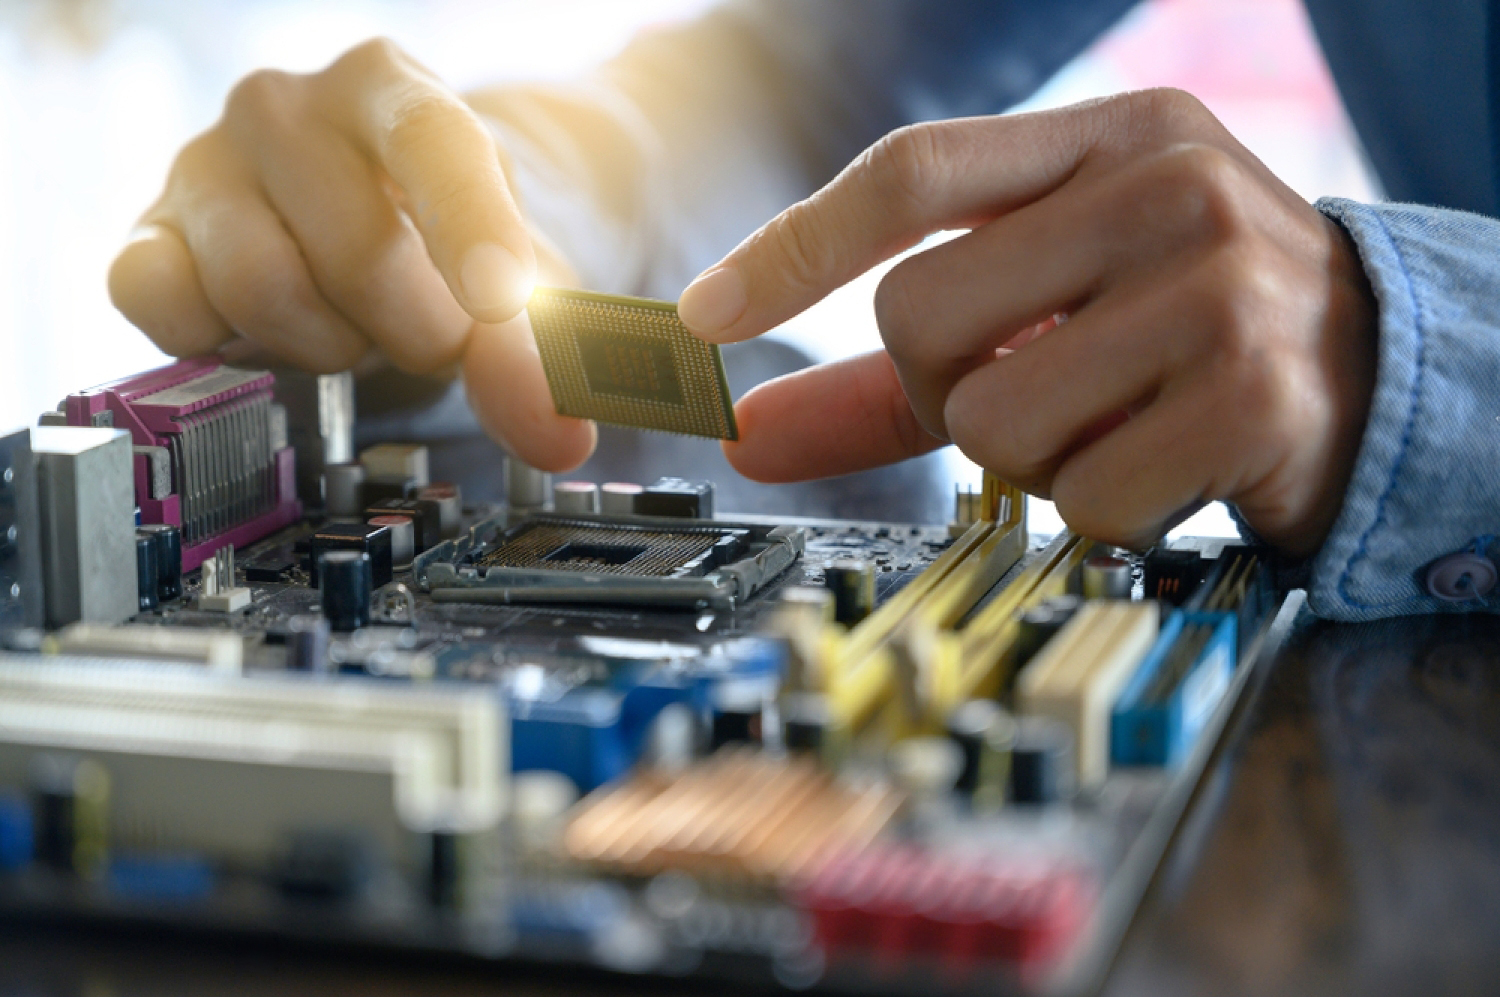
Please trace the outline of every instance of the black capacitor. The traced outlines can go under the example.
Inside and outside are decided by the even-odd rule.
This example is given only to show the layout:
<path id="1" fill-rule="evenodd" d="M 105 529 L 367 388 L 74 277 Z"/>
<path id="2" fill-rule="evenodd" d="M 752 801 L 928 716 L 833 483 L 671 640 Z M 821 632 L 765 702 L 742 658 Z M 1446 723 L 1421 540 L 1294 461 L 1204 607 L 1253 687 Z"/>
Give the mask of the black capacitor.
<path id="1" fill-rule="evenodd" d="M 1063 595 L 1050 598 L 1040 604 L 1025 611 L 1018 622 L 1017 634 L 1013 644 L 1012 670 L 1018 671 L 1036 655 L 1046 643 L 1062 629 L 1082 605 L 1084 600 L 1076 595 Z"/>
<path id="2" fill-rule="evenodd" d="M 332 630 L 338 632 L 350 632 L 367 625 L 369 621 L 372 586 L 370 556 L 363 551 L 335 549 L 316 554 L 321 584 L 323 614 Z"/>
<path id="3" fill-rule="evenodd" d="M 825 744 L 830 717 L 827 699 L 822 693 L 792 693 L 783 699 L 780 710 L 783 728 L 783 744 L 787 751 L 820 752 Z"/>
<path id="4" fill-rule="evenodd" d="M 1071 731 L 1065 724 L 1048 717 L 1023 717 L 1017 722 L 1011 756 L 1010 779 L 1012 799 L 1017 803 L 1044 804 L 1068 799 L 1073 795 L 1075 784 L 1074 738 Z"/>
<path id="5" fill-rule="evenodd" d="M 417 498 L 388 498 L 366 507 L 365 516 L 367 520 L 375 517 L 393 515 L 405 516 L 413 521 L 415 553 L 421 553 L 440 542 L 442 530 L 441 504 L 437 501 Z"/>
<path id="6" fill-rule="evenodd" d="M 634 510 L 636 515 L 705 519 L 713 518 L 714 484 L 709 481 L 693 481 L 672 477 L 662 477 L 636 496 Z"/>
<path id="7" fill-rule="evenodd" d="M 725 744 L 736 743 L 761 744 L 764 703 L 764 691 L 758 686 L 730 681 L 721 683 L 714 695 L 710 744 L 710 750 L 716 750 Z"/>
<path id="8" fill-rule="evenodd" d="M 322 674 L 328 671 L 328 649 L 331 626 L 328 620 L 319 616 L 304 615 L 292 617 L 288 622 L 286 641 L 287 669 Z"/>
<path id="9" fill-rule="evenodd" d="M 359 485 L 359 497 L 361 505 L 366 508 L 388 499 L 403 499 L 412 494 L 421 487 L 416 478 L 382 477 L 366 477 Z"/>
<path id="10" fill-rule="evenodd" d="M 994 724 L 998 722 L 1005 712 L 1001 706 L 992 700 L 976 699 L 962 703 L 950 713 L 946 722 L 946 732 L 963 753 L 963 767 L 955 784 L 957 790 L 964 793 L 973 793 L 979 783 L 981 763 L 987 733 Z"/>
<path id="11" fill-rule="evenodd" d="M 875 578 L 874 565 L 868 561 L 852 558 L 843 558 L 833 561 L 824 571 L 825 585 L 834 594 L 834 615 L 837 622 L 847 625 L 853 625 L 868 616 L 873 611 L 875 595 Z"/>
<path id="12" fill-rule="evenodd" d="M 322 527 L 310 538 L 308 568 L 311 587 L 320 587 L 319 558 L 322 553 L 338 550 L 349 550 L 366 553 L 370 558 L 372 586 L 378 588 L 389 583 L 393 576 L 393 555 L 390 529 L 363 523 L 329 523 Z"/>
<path id="13" fill-rule="evenodd" d="M 149 533 L 138 531 L 135 540 L 137 585 L 138 593 L 138 608 L 141 613 L 157 609 L 159 604 L 159 588 L 157 542 Z"/>
<path id="14" fill-rule="evenodd" d="M 159 602 L 166 602 L 182 597 L 182 549 L 180 528 L 171 524 L 147 524 L 138 528 L 138 534 L 148 534 L 154 539 L 157 564 L 157 594 Z"/>

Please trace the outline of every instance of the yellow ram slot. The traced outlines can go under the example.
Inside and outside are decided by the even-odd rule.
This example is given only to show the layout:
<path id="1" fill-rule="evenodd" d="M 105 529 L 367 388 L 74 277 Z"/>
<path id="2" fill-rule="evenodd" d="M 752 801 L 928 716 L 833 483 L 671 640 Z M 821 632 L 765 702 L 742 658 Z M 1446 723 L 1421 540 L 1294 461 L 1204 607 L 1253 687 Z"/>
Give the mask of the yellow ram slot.
<path id="1" fill-rule="evenodd" d="M 1019 629 L 1019 617 L 1028 609 L 1054 596 L 1066 593 L 1070 575 L 1082 561 L 1092 542 L 1065 531 L 1055 538 L 1035 561 L 1004 591 L 982 611 L 958 637 L 960 642 L 956 651 L 943 655 L 939 660 L 940 669 L 948 672 L 935 689 L 934 707 L 944 714 L 967 699 L 997 695 L 1005 685 L 1011 669 L 1010 650 Z"/>
<path id="2" fill-rule="evenodd" d="M 862 666 L 867 658 L 894 633 L 900 624 L 937 584 L 979 547 L 983 541 L 996 527 L 992 522 L 976 521 L 967 531 L 904 588 L 853 629 L 829 672 L 829 688 L 836 687 Z"/>
<path id="3" fill-rule="evenodd" d="M 1025 553 L 1027 539 L 1024 523 L 997 526 L 967 559 L 956 566 L 928 594 L 913 611 L 911 622 L 941 630 L 951 630 Z"/>
<path id="4" fill-rule="evenodd" d="M 852 733 L 865 727 L 884 704 L 893 699 L 893 658 L 887 645 L 904 627 L 916 627 L 942 636 L 968 612 L 1024 554 L 1027 544 L 1025 496 L 986 472 L 983 488 L 983 519 L 976 522 L 917 578 L 851 632 L 828 668 L 830 704 L 835 724 Z M 998 524 L 987 517 L 1004 515 L 1004 521 Z M 923 686 L 932 680 L 924 676 Z"/>

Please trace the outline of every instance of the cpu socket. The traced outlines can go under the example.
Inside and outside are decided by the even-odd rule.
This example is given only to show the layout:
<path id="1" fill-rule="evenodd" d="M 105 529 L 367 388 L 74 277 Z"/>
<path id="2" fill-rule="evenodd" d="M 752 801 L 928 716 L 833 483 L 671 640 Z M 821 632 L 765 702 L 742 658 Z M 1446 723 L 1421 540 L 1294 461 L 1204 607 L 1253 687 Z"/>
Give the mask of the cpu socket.
<path id="1" fill-rule="evenodd" d="M 467 535 L 444 543 L 421 555 L 413 565 L 414 579 L 438 601 L 508 604 L 600 604 L 645 605 L 663 608 L 730 608 L 748 598 L 793 564 L 804 550 L 804 531 L 796 527 L 657 517 L 621 516 L 617 517 L 537 514 L 512 524 L 499 517 L 477 524 Z"/>

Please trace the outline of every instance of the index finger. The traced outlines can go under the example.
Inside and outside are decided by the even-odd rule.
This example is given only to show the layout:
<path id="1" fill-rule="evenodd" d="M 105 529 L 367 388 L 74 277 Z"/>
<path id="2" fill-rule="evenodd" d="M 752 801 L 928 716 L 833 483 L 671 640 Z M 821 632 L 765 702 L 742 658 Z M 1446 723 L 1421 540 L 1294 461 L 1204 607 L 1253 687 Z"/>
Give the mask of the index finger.
<path id="1" fill-rule="evenodd" d="M 714 342 L 733 342 L 759 335 L 803 311 L 841 285 L 939 230 L 970 228 L 1042 198 L 1068 182 L 1090 156 L 1112 143 L 1125 148 L 1147 140 L 1162 126 L 1172 130 L 1198 104 L 1182 93 L 1158 91 L 1082 103 L 1053 111 L 939 121 L 904 127 L 878 141 L 813 196 L 785 210 L 698 278 L 681 294 L 678 316 L 697 335 Z"/>
<path id="2" fill-rule="evenodd" d="M 507 184 L 494 139 L 471 108 L 395 45 L 382 39 L 363 44 L 340 58 L 326 73 L 327 113 L 404 192 L 431 257 L 457 300 L 474 318 L 491 323 L 509 320 L 524 307 L 535 279 L 536 261 L 524 221 Z"/>

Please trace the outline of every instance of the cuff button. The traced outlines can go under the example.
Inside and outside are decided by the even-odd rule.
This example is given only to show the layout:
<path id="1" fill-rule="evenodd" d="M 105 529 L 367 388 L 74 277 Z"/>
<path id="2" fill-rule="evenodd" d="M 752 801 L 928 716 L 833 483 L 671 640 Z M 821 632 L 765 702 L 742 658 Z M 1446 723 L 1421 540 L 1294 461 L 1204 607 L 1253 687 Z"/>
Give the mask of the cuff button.
<path id="1" fill-rule="evenodd" d="M 1488 558 L 1470 551 L 1450 553 L 1432 563 L 1426 572 L 1425 583 L 1427 591 L 1432 597 L 1449 602 L 1462 602 L 1483 599 L 1495 589 L 1497 582 L 1497 568 L 1495 563 Z"/>

